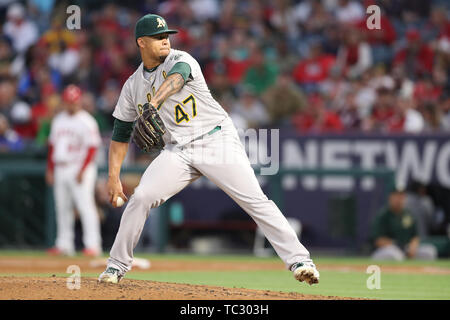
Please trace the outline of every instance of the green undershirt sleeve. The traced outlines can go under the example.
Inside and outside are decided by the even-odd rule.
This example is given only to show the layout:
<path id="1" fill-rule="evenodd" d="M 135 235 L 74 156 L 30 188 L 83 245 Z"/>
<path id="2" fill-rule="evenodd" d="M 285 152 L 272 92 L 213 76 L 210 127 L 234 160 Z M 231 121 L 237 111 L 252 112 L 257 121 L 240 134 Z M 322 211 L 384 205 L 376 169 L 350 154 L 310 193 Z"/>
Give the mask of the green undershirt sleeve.
<path id="1" fill-rule="evenodd" d="M 128 122 L 117 119 L 115 119 L 114 122 L 113 132 L 112 137 L 111 139 L 118 142 L 129 142 L 132 133 L 133 127 L 134 122 Z"/>
<path id="2" fill-rule="evenodd" d="M 193 79 L 192 75 L 191 74 L 191 68 L 189 64 L 185 62 L 177 62 L 168 73 L 168 75 L 175 74 L 173 73 L 177 73 L 181 74 L 185 82 L 185 84 L 188 80 L 189 79 Z"/>

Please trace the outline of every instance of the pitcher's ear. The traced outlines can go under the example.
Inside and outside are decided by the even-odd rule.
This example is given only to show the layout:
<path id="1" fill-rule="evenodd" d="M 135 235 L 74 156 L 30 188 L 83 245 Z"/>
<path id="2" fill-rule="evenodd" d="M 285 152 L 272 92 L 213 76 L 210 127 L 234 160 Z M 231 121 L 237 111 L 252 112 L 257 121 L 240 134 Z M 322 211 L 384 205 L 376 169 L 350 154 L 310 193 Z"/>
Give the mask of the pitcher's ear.
<path id="1" fill-rule="evenodd" d="M 136 43 L 138 47 L 143 48 L 145 46 L 144 41 L 142 37 L 141 37 L 137 39 L 136 38 Z"/>

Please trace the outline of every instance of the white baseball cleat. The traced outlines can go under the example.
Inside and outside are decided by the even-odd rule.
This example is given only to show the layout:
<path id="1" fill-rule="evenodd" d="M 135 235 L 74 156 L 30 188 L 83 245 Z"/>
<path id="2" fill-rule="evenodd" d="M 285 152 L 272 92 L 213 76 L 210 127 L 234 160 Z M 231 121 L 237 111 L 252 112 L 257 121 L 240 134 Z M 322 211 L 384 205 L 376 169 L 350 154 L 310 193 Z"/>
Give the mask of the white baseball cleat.
<path id="1" fill-rule="evenodd" d="M 313 262 L 311 261 L 302 261 L 304 262 L 299 262 L 295 264 L 291 267 L 291 271 L 293 272 L 294 276 L 298 281 L 302 282 L 304 281 L 310 285 L 315 284 L 319 282 L 320 275 Z"/>
<path id="2" fill-rule="evenodd" d="M 119 270 L 111 267 L 109 267 L 102 273 L 100 275 L 98 279 L 98 283 L 110 283 L 117 284 L 122 279 L 123 275 L 121 275 Z"/>

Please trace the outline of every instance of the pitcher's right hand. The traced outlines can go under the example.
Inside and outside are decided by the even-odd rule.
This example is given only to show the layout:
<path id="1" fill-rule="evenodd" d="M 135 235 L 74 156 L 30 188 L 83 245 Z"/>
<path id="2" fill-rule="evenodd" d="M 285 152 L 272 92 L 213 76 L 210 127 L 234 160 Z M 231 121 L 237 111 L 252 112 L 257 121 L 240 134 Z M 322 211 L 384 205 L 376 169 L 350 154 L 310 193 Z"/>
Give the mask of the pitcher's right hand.
<path id="1" fill-rule="evenodd" d="M 119 207 L 117 205 L 117 198 L 120 197 L 126 202 L 128 199 L 123 192 L 123 190 L 121 182 L 119 178 L 114 178 L 110 177 L 108 180 L 108 191 L 110 198 L 109 200 L 113 207 L 115 208 Z"/>

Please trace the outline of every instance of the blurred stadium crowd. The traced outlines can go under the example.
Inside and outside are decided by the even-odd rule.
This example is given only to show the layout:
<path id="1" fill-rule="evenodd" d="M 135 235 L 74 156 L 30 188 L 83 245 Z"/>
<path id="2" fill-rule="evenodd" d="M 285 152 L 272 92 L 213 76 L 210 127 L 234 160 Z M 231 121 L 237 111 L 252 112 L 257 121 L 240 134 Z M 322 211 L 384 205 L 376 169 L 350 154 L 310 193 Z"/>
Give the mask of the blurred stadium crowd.
<path id="1" fill-rule="evenodd" d="M 449 72 L 450 68 L 450 26 L 448 1 L 398 0 L 272 0 L 249 0 L 135 1 L 69 1 L 39 0 L 17 1 L 1 0 L 0 5 L 1 36 L 0 41 L 0 152 L 15 152 L 32 148 L 45 148 L 52 117 L 61 109 L 60 93 L 68 83 L 77 83 L 84 89 L 84 107 L 97 118 L 103 138 L 109 138 L 113 122 L 112 113 L 122 85 L 140 63 L 140 56 L 134 40 L 134 24 L 143 14 L 151 12 L 164 16 L 170 27 L 180 30 L 179 34 L 171 36 L 172 47 L 187 51 L 199 61 L 210 89 L 215 97 L 231 115 L 237 127 L 290 127 L 301 134 L 355 132 L 407 133 L 445 132 L 450 130 Z M 368 30 L 366 26 L 366 7 L 376 3 L 381 9 L 381 30 Z M 81 29 L 68 31 L 66 7 L 75 3 L 81 7 Z"/>

